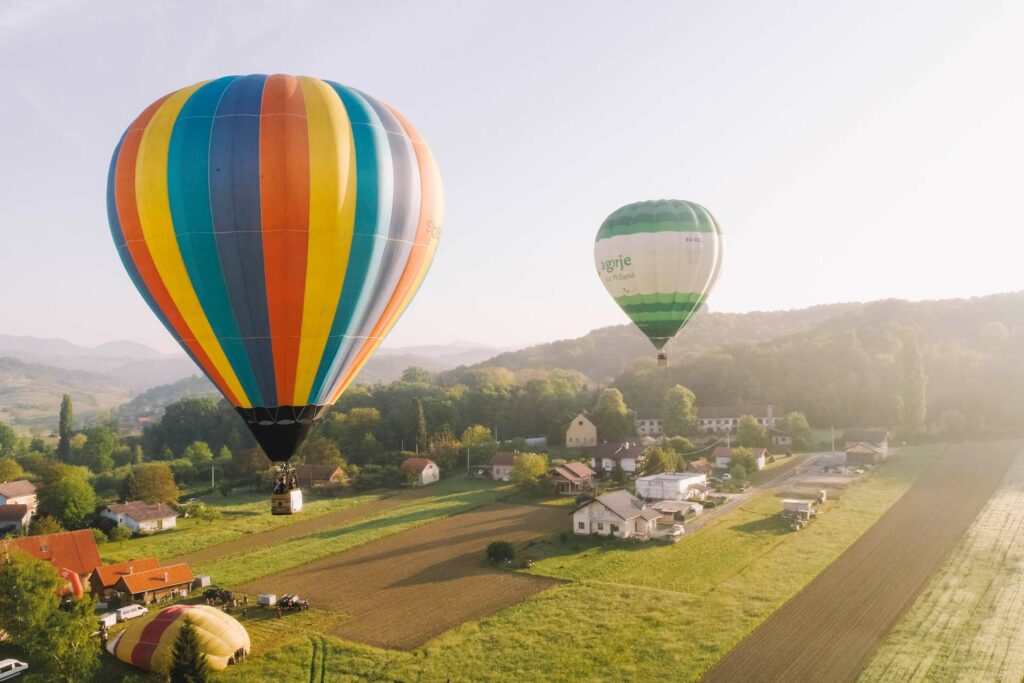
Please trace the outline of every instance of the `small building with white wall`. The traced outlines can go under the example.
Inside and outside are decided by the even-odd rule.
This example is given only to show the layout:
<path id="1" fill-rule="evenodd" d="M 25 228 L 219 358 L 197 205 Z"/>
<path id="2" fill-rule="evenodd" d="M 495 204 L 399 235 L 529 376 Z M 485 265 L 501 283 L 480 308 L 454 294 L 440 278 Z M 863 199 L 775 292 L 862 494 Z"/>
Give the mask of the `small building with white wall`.
<path id="1" fill-rule="evenodd" d="M 589 535 L 610 536 L 618 538 L 651 538 L 657 529 L 657 522 L 663 513 L 646 505 L 643 501 L 624 490 L 618 490 L 584 502 L 573 511 L 573 530 L 576 535 Z"/>
<path id="2" fill-rule="evenodd" d="M 121 504 L 112 504 L 103 509 L 100 514 L 102 517 L 113 520 L 120 526 L 127 527 L 133 534 L 149 533 L 171 529 L 176 527 L 177 512 L 165 503 L 148 504 L 143 501 L 133 501 Z"/>
<path id="3" fill-rule="evenodd" d="M 635 490 L 638 497 L 648 500 L 669 500 L 682 501 L 701 496 L 705 491 L 694 488 L 707 484 L 707 475 L 695 472 L 667 472 L 638 478 L 635 482 Z"/>
<path id="4" fill-rule="evenodd" d="M 567 429 L 565 445 L 569 448 L 585 448 L 597 445 L 597 428 L 589 418 L 587 411 L 583 411 L 574 418 Z"/>
<path id="5" fill-rule="evenodd" d="M 439 481 L 439 468 L 435 462 L 428 458 L 416 457 L 412 457 L 403 461 L 400 467 L 403 471 L 412 472 L 415 476 L 415 485 L 420 486 L 427 485 Z"/>

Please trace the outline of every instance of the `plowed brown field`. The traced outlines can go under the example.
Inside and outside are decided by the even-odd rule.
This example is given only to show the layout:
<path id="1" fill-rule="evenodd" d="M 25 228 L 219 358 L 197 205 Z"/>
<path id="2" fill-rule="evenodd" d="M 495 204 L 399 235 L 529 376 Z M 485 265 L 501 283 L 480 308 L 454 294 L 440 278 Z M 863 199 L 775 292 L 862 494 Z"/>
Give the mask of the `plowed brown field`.
<path id="1" fill-rule="evenodd" d="M 998 487 L 1017 450 L 1017 445 L 996 443 L 951 446 L 905 495 L 838 559 L 722 659 L 702 680 L 709 682 L 762 681 L 840 682 L 854 680 L 898 619 L 918 595 Z"/>
<path id="2" fill-rule="evenodd" d="M 235 554 L 273 545 L 280 542 L 334 528 L 343 523 L 376 515 L 401 506 L 418 499 L 434 495 L 434 491 L 427 488 L 418 488 L 376 501 L 325 514 L 250 535 L 173 558 L 169 562 L 183 562 L 192 565 L 207 563 Z"/>
<path id="3" fill-rule="evenodd" d="M 568 507 L 499 504 L 451 517 L 377 540 L 325 559 L 236 587 L 247 593 L 297 593 L 307 598 L 313 608 L 343 611 L 349 618 L 331 631 L 339 637 L 380 647 L 410 649 L 464 622 L 492 614 L 558 582 L 554 579 L 520 574 L 482 566 L 486 545 L 497 538 L 516 543 L 569 526 Z"/>

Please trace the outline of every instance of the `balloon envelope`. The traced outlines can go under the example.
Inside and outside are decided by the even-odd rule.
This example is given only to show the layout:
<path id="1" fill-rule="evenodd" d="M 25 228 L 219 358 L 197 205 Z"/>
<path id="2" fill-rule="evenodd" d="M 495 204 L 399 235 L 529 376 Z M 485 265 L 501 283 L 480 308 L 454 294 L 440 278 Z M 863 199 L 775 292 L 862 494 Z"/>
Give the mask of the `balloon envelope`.
<path id="1" fill-rule="evenodd" d="M 212 671 L 221 671 L 227 667 L 230 659 L 241 650 L 248 656 L 251 647 L 248 633 L 237 620 L 216 608 L 205 605 L 174 605 L 131 621 L 126 629 L 107 645 L 108 651 L 122 661 L 147 671 L 167 673 L 173 661 L 173 647 L 186 618 L 190 620 L 195 628 L 200 651 Z"/>
<path id="2" fill-rule="evenodd" d="M 656 200 L 629 204 L 612 213 L 602 224 L 595 239 L 595 263 L 600 280 L 622 309 L 659 350 L 676 335 L 705 301 L 717 279 L 721 265 L 722 249 L 721 230 L 711 214 L 697 203 L 678 200 Z"/>
<path id="3" fill-rule="evenodd" d="M 355 89 L 308 76 L 227 76 L 178 90 L 154 102 L 131 124 L 115 149 L 108 176 L 108 214 L 113 238 L 129 276 L 159 319 L 238 411 L 272 460 L 287 461 L 312 425 L 344 391 L 408 305 L 424 277 L 435 252 L 443 216 L 442 182 L 432 153 L 407 120 L 391 107 Z"/>

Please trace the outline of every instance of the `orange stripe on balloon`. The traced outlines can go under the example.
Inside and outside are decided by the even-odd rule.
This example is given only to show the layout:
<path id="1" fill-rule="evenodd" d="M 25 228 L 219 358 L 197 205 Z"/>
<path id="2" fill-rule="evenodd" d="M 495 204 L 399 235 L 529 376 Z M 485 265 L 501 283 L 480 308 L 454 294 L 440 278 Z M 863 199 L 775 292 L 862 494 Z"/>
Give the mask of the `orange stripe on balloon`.
<path id="1" fill-rule="evenodd" d="M 286 75 L 272 75 L 267 79 L 263 93 L 260 123 L 260 189 L 264 262 L 278 404 L 290 404 L 294 393 L 302 324 L 309 226 L 309 145 L 305 104 L 298 78 Z"/>
<path id="2" fill-rule="evenodd" d="M 143 234 L 136 199 L 135 174 L 137 157 L 144 130 L 156 112 L 171 95 L 167 95 L 150 105 L 133 123 L 125 135 L 117 161 L 115 172 L 115 203 L 126 245 L 139 273 L 156 304 L 164 314 L 182 343 L 186 345 L 207 374 L 221 390 L 233 405 L 239 405 L 237 399 L 198 342 L 177 308 L 159 275 Z"/>
<path id="3" fill-rule="evenodd" d="M 440 234 L 443 208 L 440 177 L 435 161 L 427 145 L 408 121 L 397 111 L 385 104 L 386 108 L 393 114 L 403 127 L 415 150 L 421 185 L 421 198 L 419 219 L 413 245 L 408 260 L 395 290 L 384 311 L 351 366 L 349 371 L 331 397 L 332 404 L 338 399 L 382 342 L 408 304 L 425 275 L 434 254 Z"/>

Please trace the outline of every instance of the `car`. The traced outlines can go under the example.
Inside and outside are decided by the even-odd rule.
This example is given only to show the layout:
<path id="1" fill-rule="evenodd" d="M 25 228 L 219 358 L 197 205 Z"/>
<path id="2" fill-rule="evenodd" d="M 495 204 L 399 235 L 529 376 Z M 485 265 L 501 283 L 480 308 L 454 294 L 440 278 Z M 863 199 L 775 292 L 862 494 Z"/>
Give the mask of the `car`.
<path id="1" fill-rule="evenodd" d="M 282 609 L 299 611 L 307 609 L 309 606 L 307 601 L 294 594 L 286 594 L 279 600 L 279 605 Z"/>
<path id="2" fill-rule="evenodd" d="M 118 609 L 115 611 L 117 622 L 123 622 L 132 619 L 144 616 L 148 613 L 148 609 L 144 606 L 132 604 Z"/>
<path id="3" fill-rule="evenodd" d="M 200 503 L 199 499 L 192 497 L 194 498 L 190 498 L 185 501 L 186 504 L 191 504 Z"/>
<path id="4" fill-rule="evenodd" d="M 5 659 L 0 661 L 0 681 L 7 681 L 19 676 L 29 668 L 27 663 L 14 659 Z"/>
<path id="5" fill-rule="evenodd" d="M 725 473 L 721 475 L 721 479 L 724 480 L 731 480 L 733 476 L 729 473 Z"/>

